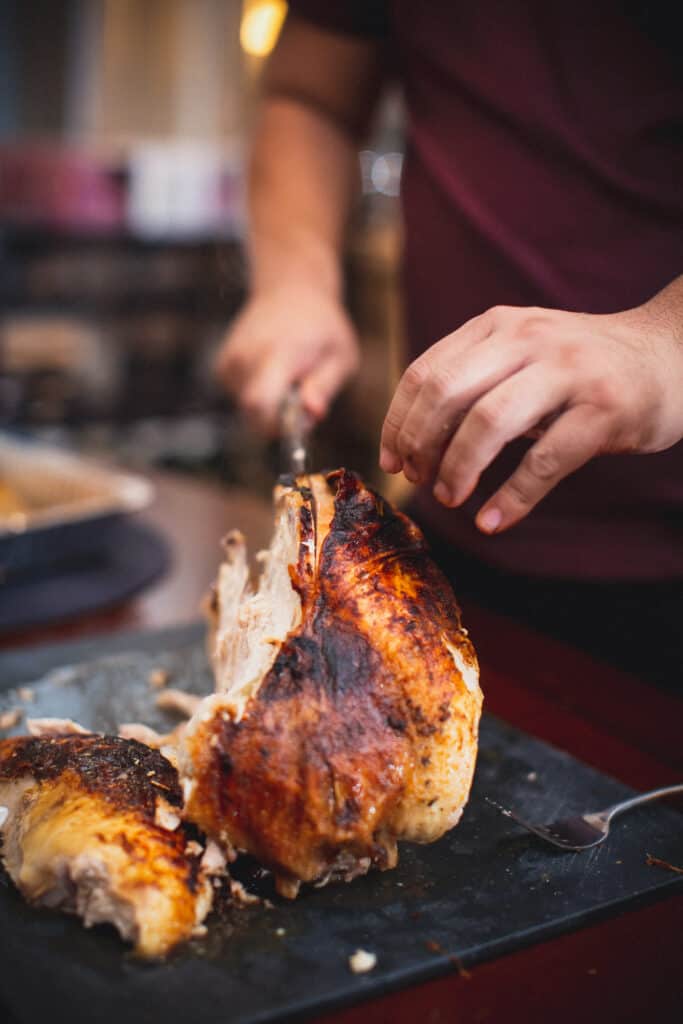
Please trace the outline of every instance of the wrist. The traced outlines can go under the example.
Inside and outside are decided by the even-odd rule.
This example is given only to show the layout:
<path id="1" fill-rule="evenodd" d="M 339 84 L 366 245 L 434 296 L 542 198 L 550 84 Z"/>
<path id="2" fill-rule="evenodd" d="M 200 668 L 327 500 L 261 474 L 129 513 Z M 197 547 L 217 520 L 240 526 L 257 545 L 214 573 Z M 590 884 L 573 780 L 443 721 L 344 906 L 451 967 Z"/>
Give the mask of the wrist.
<path id="1" fill-rule="evenodd" d="M 651 367 L 657 395 L 658 432 L 660 443 L 648 450 L 660 451 L 683 438 L 683 406 L 680 397 L 683 392 L 683 275 L 642 305 L 620 315 L 632 334 L 643 347 L 643 351 L 647 358 L 646 363 Z"/>
<path id="2" fill-rule="evenodd" d="M 305 290 L 323 294 L 332 301 L 341 302 L 343 291 L 343 277 L 340 259 L 337 253 L 318 242 L 289 239 L 281 242 L 270 238 L 267 243 L 259 244 L 255 239 L 250 255 L 249 289 L 251 297 L 282 291 Z"/>
<path id="3" fill-rule="evenodd" d="M 636 312 L 642 312 L 655 332 L 663 335 L 683 349 L 683 276 L 682 274 L 640 307 Z"/>

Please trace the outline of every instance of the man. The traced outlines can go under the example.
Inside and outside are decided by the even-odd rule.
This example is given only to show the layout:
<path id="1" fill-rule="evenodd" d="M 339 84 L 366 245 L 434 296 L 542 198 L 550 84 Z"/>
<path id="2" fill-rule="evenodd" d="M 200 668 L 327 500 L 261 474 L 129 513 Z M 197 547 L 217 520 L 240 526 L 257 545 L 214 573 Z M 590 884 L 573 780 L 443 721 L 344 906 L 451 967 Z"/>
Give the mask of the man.
<path id="1" fill-rule="evenodd" d="M 458 582 L 561 634 L 564 630 L 591 646 L 591 621 L 602 611 L 598 649 L 642 672 L 648 665 L 646 648 L 625 647 L 637 623 L 663 651 L 660 678 L 681 670 L 680 621 L 683 568 L 683 347 L 683 62 L 670 46 L 679 36 L 666 22 L 665 6 L 611 1 L 556 5 L 545 2 L 351 3 L 296 0 L 266 74 L 265 99 L 253 150 L 250 197 L 251 296 L 222 350 L 218 369 L 247 412 L 263 429 L 272 430 L 287 385 L 297 381 L 311 415 L 319 418 L 359 362 L 355 334 L 342 306 L 340 256 L 356 175 L 356 152 L 384 77 L 392 74 L 404 87 L 409 139 L 401 192 L 406 230 L 405 279 L 408 336 L 412 358 L 388 410 L 381 438 L 380 465 L 420 485 L 416 515 L 456 559 Z"/>

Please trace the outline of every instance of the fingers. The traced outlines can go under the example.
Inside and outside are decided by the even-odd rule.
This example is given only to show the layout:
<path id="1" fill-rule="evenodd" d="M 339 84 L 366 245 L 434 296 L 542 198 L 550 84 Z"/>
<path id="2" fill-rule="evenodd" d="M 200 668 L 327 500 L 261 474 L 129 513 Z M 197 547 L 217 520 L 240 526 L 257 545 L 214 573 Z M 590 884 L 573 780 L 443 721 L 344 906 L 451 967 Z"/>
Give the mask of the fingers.
<path id="1" fill-rule="evenodd" d="M 405 461 L 398 444 L 398 439 L 408 414 L 419 393 L 428 381 L 437 381 L 447 373 L 454 379 L 453 362 L 472 345 L 488 336 L 492 330 L 491 316 L 484 314 L 469 321 L 452 334 L 443 339 L 412 363 L 402 376 L 386 415 L 383 426 L 380 445 L 380 465 L 385 472 L 398 473 L 404 466 Z M 452 367 L 447 371 L 444 365 L 445 361 Z"/>
<path id="2" fill-rule="evenodd" d="M 399 453 L 398 446 L 398 437 L 406 417 L 415 399 L 428 375 L 428 365 L 422 357 L 408 367 L 401 379 L 388 409 L 383 425 L 380 443 L 380 466 L 385 473 L 398 473 L 404 465 L 404 461 Z"/>
<path id="3" fill-rule="evenodd" d="M 501 488 L 481 507 L 476 519 L 477 526 L 485 533 L 501 532 L 520 520 L 562 479 L 583 465 L 606 448 L 609 435 L 607 418 L 584 404 L 571 408 L 554 422 L 541 439 L 528 450 L 517 469 Z"/>
<path id="4" fill-rule="evenodd" d="M 507 443 L 525 434 L 540 421 L 561 409 L 569 397 L 569 382 L 565 374 L 536 363 L 508 376 L 476 402 L 470 409 L 445 452 L 439 467 L 433 494 L 441 503 L 450 506 L 460 505 L 474 489 L 481 474 Z"/>
<path id="5" fill-rule="evenodd" d="M 332 401 L 347 380 L 355 371 L 358 365 L 358 357 L 355 350 L 342 352 L 332 352 L 301 378 L 300 391 L 302 402 L 307 411 L 317 420 L 321 419 L 325 416 Z"/>
<path id="6" fill-rule="evenodd" d="M 216 371 L 255 429 L 270 435 L 278 433 L 281 406 L 288 390 L 294 383 L 301 384 L 303 401 L 309 413 L 317 419 L 324 415 L 333 397 L 358 364 L 358 346 L 353 328 L 340 304 L 307 284 L 301 288 L 252 297 L 237 319 L 216 360 Z"/>
<path id="7" fill-rule="evenodd" d="M 290 386 L 298 380 L 301 372 L 300 368 L 290 359 L 288 361 L 286 352 L 276 351 L 264 359 L 251 373 L 247 378 L 248 382 L 239 394 L 240 404 L 251 425 L 260 432 L 274 437 L 278 432 L 281 406 Z"/>
<path id="8" fill-rule="evenodd" d="M 233 395 L 237 395 L 247 376 L 250 363 L 246 352 L 235 336 L 231 335 L 221 346 L 216 355 L 214 363 L 215 374 L 226 390 Z"/>
<path id="9" fill-rule="evenodd" d="M 425 383 L 419 391 L 406 415 L 395 441 L 406 477 L 414 483 L 427 483 L 434 479 L 443 455 L 453 436 L 460 437 L 464 425 L 460 426 L 471 405 L 512 375 L 520 381 L 519 371 L 523 366 L 526 358 L 523 348 L 507 343 L 496 344 L 492 340 L 485 346 L 470 346 L 456 365 L 436 371 Z"/>
<path id="10" fill-rule="evenodd" d="M 316 353 L 312 348 L 305 352 L 285 347 L 266 353 L 255 351 L 251 359 L 227 363 L 228 367 L 235 366 L 236 370 L 231 381 L 231 389 L 253 428 L 272 437 L 277 434 L 282 403 L 291 385 L 300 383 L 302 401 L 308 412 L 318 421 L 325 415 L 333 399 L 346 381 L 356 371 L 359 361 L 357 347 L 350 342 L 346 345 L 332 345 L 327 352 Z"/>
<path id="11" fill-rule="evenodd" d="M 508 442 L 522 435 L 538 437 L 510 478 L 479 511 L 476 525 L 488 534 L 505 529 L 524 517 L 557 483 L 601 451 L 633 450 L 634 423 L 643 402 L 628 395 L 633 373 L 624 371 L 624 351 L 627 357 L 626 370 L 633 365 L 631 346 L 619 348 L 612 319 L 550 310 L 496 307 L 443 339 L 412 364 L 402 378 L 386 417 L 382 433 L 380 463 L 386 472 L 402 471 L 411 482 L 427 483 L 436 476 L 434 495 L 447 506 L 458 506 L 472 493 L 481 475 Z"/>

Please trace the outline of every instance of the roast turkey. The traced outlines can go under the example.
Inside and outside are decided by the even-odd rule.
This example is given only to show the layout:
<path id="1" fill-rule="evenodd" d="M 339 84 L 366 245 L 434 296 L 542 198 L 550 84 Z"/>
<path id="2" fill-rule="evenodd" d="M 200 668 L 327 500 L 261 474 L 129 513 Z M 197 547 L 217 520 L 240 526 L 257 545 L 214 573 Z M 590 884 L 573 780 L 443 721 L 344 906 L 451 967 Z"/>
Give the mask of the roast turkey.
<path id="1" fill-rule="evenodd" d="M 237 532 L 230 533 L 211 602 L 210 652 L 218 691 L 201 703 L 184 734 L 178 755 L 187 817 L 229 853 L 246 850 L 273 871 L 281 894 L 295 897 L 301 883 L 353 877 L 373 867 L 390 868 L 397 862 L 397 841 L 432 842 L 457 823 L 468 797 L 476 759 L 478 725 L 482 701 L 476 655 L 462 623 L 451 585 L 431 559 L 419 528 L 350 472 L 342 470 L 290 479 L 276 490 L 276 525 L 270 549 L 261 554 L 262 570 L 257 586 L 251 583 L 244 538 Z"/>
<path id="2" fill-rule="evenodd" d="M 180 819 L 181 792 L 175 769 L 161 754 L 136 741 L 79 732 L 76 727 L 70 734 L 11 738 L 0 741 L 0 802 L 3 863 L 14 883 L 30 902 L 79 914 L 87 926 L 108 921 L 145 957 L 159 957 L 193 934 L 210 909 L 213 890 L 202 860 L 203 847 L 187 833 Z"/>
<path id="3" fill-rule="evenodd" d="M 456 824 L 468 797 L 475 764 L 481 699 L 476 654 L 464 629 L 450 584 L 430 558 L 419 528 L 349 472 L 342 470 L 292 479 L 277 489 L 275 532 L 257 583 L 252 583 L 243 535 L 230 533 L 211 602 L 209 647 L 217 691 L 200 702 L 189 723 L 162 737 L 139 723 L 123 726 L 128 738 L 95 735 L 66 720 L 35 720 L 30 727 L 37 735 L 0 740 L 0 823 L 3 864 L 20 891 L 32 902 L 78 913 L 88 925 L 110 921 L 143 957 L 160 957 L 194 933 L 211 907 L 212 879 L 238 851 L 247 851 L 273 871 L 280 893 L 295 897 L 302 882 L 322 883 L 396 865 L 398 840 L 430 843 Z M 191 712 L 195 698 L 175 694 L 173 705 Z"/>

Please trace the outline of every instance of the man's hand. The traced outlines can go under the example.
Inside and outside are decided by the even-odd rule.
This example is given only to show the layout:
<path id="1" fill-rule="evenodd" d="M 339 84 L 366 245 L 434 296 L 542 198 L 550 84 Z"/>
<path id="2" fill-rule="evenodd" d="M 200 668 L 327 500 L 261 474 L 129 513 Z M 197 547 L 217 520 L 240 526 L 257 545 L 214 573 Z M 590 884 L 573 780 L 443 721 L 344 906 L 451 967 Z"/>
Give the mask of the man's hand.
<path id="1" fill-rule="evenodd" d="M 413 483 L 434 484 L 434 496 L 447 507 L 458 507 L 472 493 L 483 471 L 509 441 L 524 435 L 537 438 L 512 475 L 478 512 L 476 523 L 486 533 L 500 532 L 520 520 L 563 478 L 600 453 L 649 453 L 666 449 L 683 437 L 683 319 L 680 315 L 682 277 L 653 300 L 636 309 L 609 315 L 578 314 L 535 308 L 496 307 L 470 321 L 428 349 L 404 373 L 387 414 L 382 432 L 380 464 L 387 473 L 403 472 Z M 668 292 L 674 296 L 674 304 L 663 301 Z"/>
<path id="2" fill-rule="evenodd" d="M 340 303 L 323 290 L 304 284 L 291 284 L 253 295 L 232 327 L 218 355 L 217 371 L 226 388 L 231 392 L 254 426 L 263 432 L 273 434 L 277 431 L 279 410 L 290 384 L 299 383 L 304 407 L 316 419 L 323 417 L 335 395 L 358 367 L 359 348 L 353 327 Z"/>

